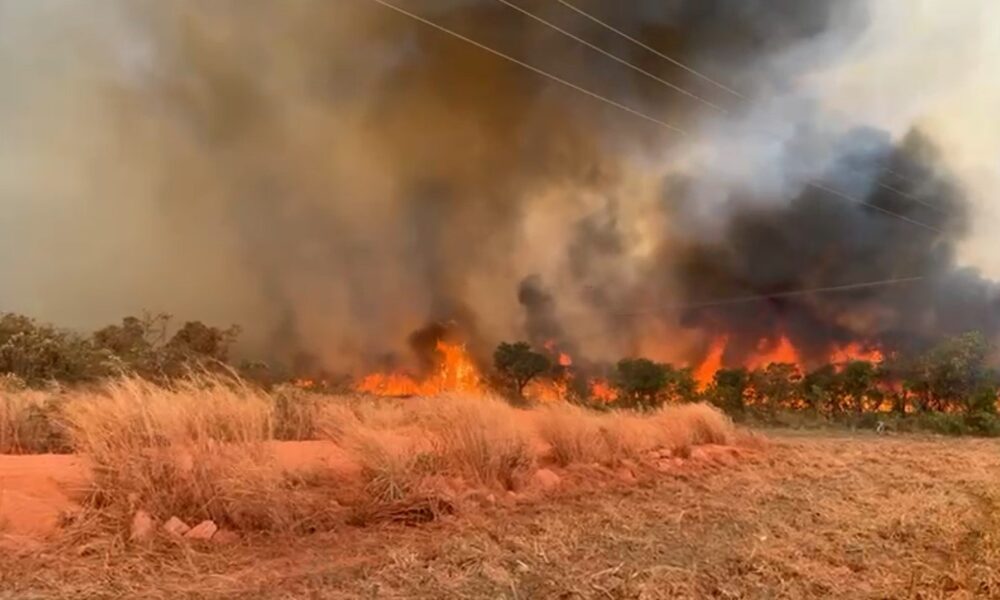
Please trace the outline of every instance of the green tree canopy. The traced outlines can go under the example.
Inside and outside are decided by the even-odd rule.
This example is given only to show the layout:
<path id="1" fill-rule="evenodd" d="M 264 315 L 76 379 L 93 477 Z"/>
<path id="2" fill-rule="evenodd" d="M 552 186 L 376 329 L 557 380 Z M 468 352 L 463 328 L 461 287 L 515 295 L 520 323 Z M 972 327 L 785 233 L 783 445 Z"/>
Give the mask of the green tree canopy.
<path id="1" fill-rule="evenodd" d="M 552 364 L 547 356 L 533 350 L 528 343 L 522 341 L 513 343 L 501 342 L 495 350 L 493 356 L 495 369 L 502 379 L 519 397 L 523 398 L 524 389 L 530 381 L 548 371 L 552 368 Z"/>

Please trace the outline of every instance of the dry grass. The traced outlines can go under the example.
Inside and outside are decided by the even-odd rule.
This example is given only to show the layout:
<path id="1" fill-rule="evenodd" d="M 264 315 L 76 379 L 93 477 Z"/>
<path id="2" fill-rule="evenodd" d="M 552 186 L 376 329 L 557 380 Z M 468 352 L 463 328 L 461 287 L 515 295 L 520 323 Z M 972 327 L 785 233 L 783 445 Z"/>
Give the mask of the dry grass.
<path id="1" fill-rule="evenodd" d="M 683 456 L 689 455 L 692 446 L 707 444 L 727 444 L 735 440 L 735 429 L 730 419 L 718 410 L 706 404 L 691 404 L 675 406 L 668 406 L 649 414 L 619 413 L 603 414 L 593 413 L 572 405 L 558 405 L 544 408 L 538 418 L 538 431 L 542 439 L 551 446 L 552 458 L 561 466 L 577 463 L 592 463 L 615 464 L 626 458 L 634 460 L 655 449 L 666 449 Z"/>
<path id="2" fill-rule="evenodd" d="M 38 392 L 6 392 L 0 388 L 0 453 L 12 454 L 20 453 L 24 450 L 29 438 L 31 415 L 37 412 L 43 405 L 46 395 Z"/>
<path id="3" fill-rule="evenodd" d="M 860 436 L 810 437 L 799 435 L 775 438 L 767 449 L 724 468 L 693 462 L 672 476 L 658 476 L 640 485 L 596 488 L 413 527 L 350 528 L 307 538 L 280 538 L 208 552 L 177 549 L 152 556 L 135 552 L 107 558 L 54 551 L 0 561 L 0 588 L 12 597 L 167 598 L 413 598 L 945 598 L 964 599 L 1000 597 L 1000 522 L 1000 443 L 990 440 Z"/>
<path id="4" fill-rule="evenodd" d="M 456 472 L 482 485 L 513 489 L 534 464 L 530 438 L 516 410 L 496 398 L 473 398 L 452 396 L 425 403 L 421 410 L 425 412 L 429 431 L 441 457 Z"/>
<path id="5" fill-rule="evenodd" d="M 95 533 L 124 537 L 135 511 L 142 508 L 161 521 L 176 516 L 190 523 L 209 519 L 226 528 L 247 531 L 287 532 L 323 528 L 344 516 L 333 499 L 362 511 L 424 516 L 444 509 L 451 500 L 473 489 L 485 495 L 524 488 L 537 464 L 618 463 L 628 458 L 639 463 L 650 450 L 728 441 L 733 427 L 720 413 L 706 406 L 678 407 L 647 415 L 619 413 L 599 414 L 566 404 L 538 410 L 519 410 L 494 397 L 458 395 L 400 400 L 321 396 L 288 389 L 267 393 L 233 379 L 201 375 L 165 387 L 132 377 L 109 382 L 103 388 L 46 394 L 22 391 L 0 397 L 0 448 L 23 449 L 28 415 L 42 406 L 59 406 L 57 422 L 74 450 L 87 456 L 94 477 L 84 515 L 76 521 L 74 531 L 84 536 Z M 273 441 L 319 438 L 330 441 L 351 468 L 359 467 L 361 479 L 326 466 L 311 464 L 308 472 L 287 472 L 278 462 Z"/>
<path id="6" fill-rule="evenodd" d="M 59 394 L 39 391 L 7 388 L 0 381 L 0 454 L 39 453 L 65 451 L 66 447 L 60 415 L 63 399 Z"/>
<path id="7" fill-rule="evenodd" d="M 329 405 L 321 418 L 323 430 L 335 441 L 350 451 L 361 466 L 370 498 L 377 504 L 399 502 L 411 496 L 423 496 L 434 493 L 433 480 L 445 477 L 457 477 L 474 484 L 511 490 L 534 464 L 530 439 L 512 407 L 495 398 L 454 395 L 431 398 L 412 399 L 404 402 L 340 403 Z"/>
<path id="8" fill-rule="evenodd" d="M 285 531 L 315 516 L 315 500 L 293 489 L 289 478 L 274 462 L 263 444 L 272 437 L 273 404 L 262 394 L 250 388 L 213 378 L 194 378 L 167 389 L 138 379 L 123 379 L 109 384 L 102 393 L 70 396 L 64 412 L 73 446 L 89 457 L 93 472 L 93 490 L 88 504 L 118 521 L 122 531 L 134 510 L 141 507 L 164 520 L 174 515 L 194 523 L 209 518 L 224 526 L 248 530 Z"/>

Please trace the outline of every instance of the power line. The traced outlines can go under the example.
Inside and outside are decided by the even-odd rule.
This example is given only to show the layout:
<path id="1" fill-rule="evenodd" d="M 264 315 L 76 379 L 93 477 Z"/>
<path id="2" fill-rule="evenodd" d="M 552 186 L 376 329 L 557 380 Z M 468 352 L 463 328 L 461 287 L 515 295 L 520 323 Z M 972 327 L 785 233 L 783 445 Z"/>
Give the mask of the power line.
<path id="1" fill-rule="evenodd" d="M 927 208 L 946 216 L 948 215 L 947 211 L 939 207 L 922 200 L 915 196 L 883 182 L 878 182 L 877 185 L 882 188 L 891 191 L 904 198 L 922 205 Z"/>
<path id="2" fill-rule="evenodd" d="M 615 316 L 630 317 L 673 311 L 694 309 L 755 302 L 780 298 L 785 298 L 825 293 L 837 293 L 895 285 L 915 282 L 923 280 L 923 276 L 898 278 L 851 284 L 770 293 L 701 301 L 690 303 L 667 305 L 644 311 L 636 311 L 624 313 L 615 313 Z"/>
<path id="3" fill-rule="evenodd" d="M 578 14 L 667 61 L 693 74 L 742 99 L 747 100 L 745 96 L 672 58 L 591 14 L 565 0 L 556 0 L 561 4 Z M 877 182 L 878 186 L 944 215 L 949 214 L 945 210 L 924 201 L 895 187 L 882 182 Z M 578 37 L 539 18 L 518 7 L 513 6 L 518 10 L 590 47 L 595 48 L 595 46 Z M 603 53 L 611 56 L 620 62 L 624 62 L 632 68 L 652 76 L 651 74 L 598 48 L 597 49 Z M 885 168 L 884 171 L 909 182 L 913 180 L 898 172 Z M 654 76 L 653 77 L 675 89 L 679 87 Z M 927 229 L 928 226 L 912 220 L 903 218 Z M 503 3 L 513 7 L 507 0 L 497 0 Z M 894 215 L 889 211 L 882 211 Z"/>
<path id="4" fill-rule="evenodd" d="M 606 56 L 627 67 L 648 77 L 669 88 L 709 107 L 723 114 L 729 114 L 726 109 L 703 98 L 644 69 L 633 64 L 566 30 L 507 0 L 496 0 L 501 3 L 538 22 Z"/>
<path id="5" fill-rule="evenodd" d="M 586 12 L 565 0 L 556 0 L 561 4 L 582 16 L 611 31 L 641 47 L 676 66 L 721 89 L 733 95 L 742 99 L 746 99 L 745 96 L 727 86 L 665 54 L 633 37 Z"/>
<path id="6" fill-rule="evenodd" d="M 530 64 L 513 57 L 400 7 L 385 0 L 371 0 L 377 3 L 472 45 L 593 98 L 648 121 L 654 123 L 684 136 L 689 135 L 686 131 L 668 123 L 582 87 Z M 882 207 L 858 199 L 821 184 L 811 183 L 808 185 L 847 200 L 855 202 L 929 231 L 943 233 L 939 229 Z M 541 19 L 505 0 L 498 1 L 542 22 L 577 41 L 611 56 L 621 62 L 645 73 L 646 72 L 615 56 L 611 55 L 576 36 Z M 665 85 L 676 87 L 664 80 Z"/>
<path id="7" fill-rule="evenodd" d="M 806 185 L 846 200 L 852 201 L 858 204 L 897 218 L 916 226 L 937 233 L 943 233 L 943 231 L 937 228 L 922 222 L 910 218 L 906 216 L 879 206 L 870 202 L 860 200 L 854 197 L 819 183 L 809 182 Z"/>
<path id="8" fill-rule="evenodd" d="M 447 34 L 545 77 L 583 94 L 665 128 L 683 136 L 688 136 L 687 132 L 680 128 L 589 90 L 539 68 L 504 53 L 400 7 L 385 0 L 372 0 L 372 1 Z"/>

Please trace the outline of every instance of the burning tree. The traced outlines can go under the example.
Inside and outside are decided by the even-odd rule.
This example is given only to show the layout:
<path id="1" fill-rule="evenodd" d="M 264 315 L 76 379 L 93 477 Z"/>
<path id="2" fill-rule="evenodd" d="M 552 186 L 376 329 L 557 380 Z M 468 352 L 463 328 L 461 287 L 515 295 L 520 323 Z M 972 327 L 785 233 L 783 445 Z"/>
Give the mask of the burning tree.
<path id="1" fill-rule="evenodd" d="M 716 406 L 731 414 L 741 414 L 745 411 L 746 398 L 750 385 L 750 375 L 747 369 L 743 368 L 721 369 L 715 372 L 712 385 L 707 391 L 707 395 Z"/>

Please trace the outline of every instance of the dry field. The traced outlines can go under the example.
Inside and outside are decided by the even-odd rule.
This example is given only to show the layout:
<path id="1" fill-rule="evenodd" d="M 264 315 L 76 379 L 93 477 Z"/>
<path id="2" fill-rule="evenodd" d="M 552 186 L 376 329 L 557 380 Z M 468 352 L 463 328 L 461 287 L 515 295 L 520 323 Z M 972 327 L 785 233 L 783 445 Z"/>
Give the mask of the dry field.
<path id="1" fill-rule="evenodd" d="M 42 505 L 24 498 L 25 491 L 49 500 L 58 487 L 70 504 L 83 503 L 74 518 L 46 538 L 9 534 L 0 566 L 0 598 L 827 598 L 944 598 L 1000 597 L 1000 443 L 984 440 L 897 436 L 807 436 L 771 432 L 767 444 L 732 432 L 707 409 L 693 408 L 646 417 L 583 414 L 572 410 L 518 411 L 490 402 L 469 411 L 467 401 L 419 402 L 404 411 L 336 407 L 323 418 L 300 420 L 325 432 L 321 441 L 277 442 L 262 434 L 256 411 L 243 413 L 244 430 L 199 416 L 200 430 L 174 413 L 156 416 L 159 450 L 182 445 L 195 454 L 195 465 L 174 466 L 178 456 L 148 451 L 150 439 L 135 437 L 154 412 L 137 417 L 123 398 L 141 396 L 152 407 L 151 390 L 121 389 L 88 408 L 103 411 L 99 426 L 82 406 L 68 413 L 78 426 L 74 440 L 89 456 L 1 456 L 0 479 L 8 499 L 20 492 L 25 510 Z M 240 536 L 227 544 L 191 542 L 161 533 L 142 541 L 128 540 L 128 522 L 140 504 L 160 520 L 173 513 L 193 521 L 208 515 Z M 555 474 L 557 482 L 537 477 L 539 470 Z M 80 501 L 79 490 L 89 486 L 91 497 Z M 167 421 L 175 427 L 170 437 L 162 435 Z M 83 432 L 102 434 L 87 442 Z M 251 430 L 262 439 L 242 439 Z"/>

